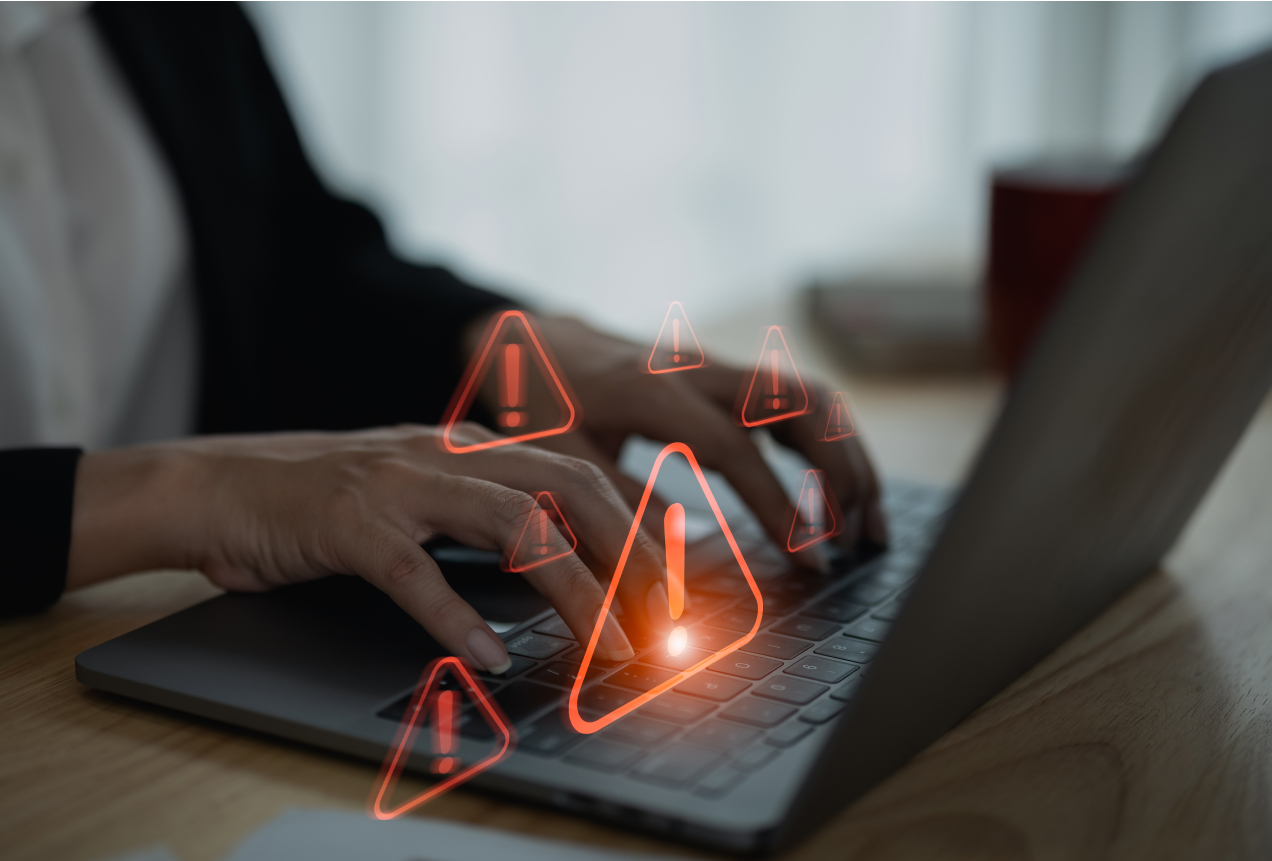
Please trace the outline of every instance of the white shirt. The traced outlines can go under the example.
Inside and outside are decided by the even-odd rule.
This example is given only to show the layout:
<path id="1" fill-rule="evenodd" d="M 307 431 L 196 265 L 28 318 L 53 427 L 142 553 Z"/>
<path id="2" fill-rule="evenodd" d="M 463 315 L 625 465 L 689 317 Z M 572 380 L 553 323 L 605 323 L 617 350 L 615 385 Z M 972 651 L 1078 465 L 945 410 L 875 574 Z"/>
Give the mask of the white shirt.
<path id="1" fill-rule="evenodd" d="M 192 430 L 197 354 L 188 235 L 177 187 L 123 79 L 83 12 L 84 4 L 0 2 L 0 448 L 42 444 L 78 444 L 92 448 L 179 436 Z"/>

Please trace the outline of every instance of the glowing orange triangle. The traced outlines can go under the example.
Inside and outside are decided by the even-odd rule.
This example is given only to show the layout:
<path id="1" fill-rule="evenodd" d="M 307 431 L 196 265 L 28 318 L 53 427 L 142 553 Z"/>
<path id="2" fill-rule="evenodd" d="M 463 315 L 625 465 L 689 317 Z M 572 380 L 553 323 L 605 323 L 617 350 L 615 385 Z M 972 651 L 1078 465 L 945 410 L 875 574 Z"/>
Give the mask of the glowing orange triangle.
<path id="1" fill-rule="evenodd" d="M 855 432 L 855 427 L 847 406 L 844 396 L 841 392 L 836 392 L 828 409 L 826 425 L 821 437 L 823 441 L 834 441 L 853 436 Z"/>
<path id="2" fill-rule="evenodd" d="M 787 550 L 793 552 L 821 543 L 842 531 L 843 525 L 842 514 L 832 494 L 828 492 L 826 475 L 820 470 L 813 469 L 806 471 L 788 537 Z"/>
<path id="3" fill-rule="evenodd" d="M 775 325 L 768 328 L 754 372 L 748 383 L 738 416 L 739 424 L 748 428 L 769 424 L 808 413 L 812 409 L 811 399 L 804 385 L 780 327 Z"/>
<path id="4" fill-rule="evenodd" d="M 648 371 L 653 374 L 659 374 L 705 367 L 706 358 L 680 302 L 674 300 L 669 307 L 658 336 L 651 351 L 647 364 Z"/>
<path id="5" fill-rule="evenodd" d="M 569 555 L 577 549 L 577 541 L 553 495 L 546 490 L 536 494 L 534 507 L 527 512 L 515 543 L 511 550 L 507 552 L 501 566 L 506 571 L 513 573 L 522 573 Z M 552 532 L 547 528 L 550 521 L 569 546 L 563 549 L 556 545 Z"/>
<path id="6" fill-rule="evenodd" d="M 580 413 L 561 373 L 536 332 L 530 317 L 523 311 L 505 311 L 498 315 L 489 326 L 480 350 L 476 351 L 447 411 L 442 440 L 445 448 L 452 453 L 465 453 L 565 433 L 572 429 Z M 496 412 L 496 423 L 510 436 L 469 444 L 459 444 L 453 437 L 454 426 L 466 418 L 479 390 L 493 371 L 498 374 L 499 403 Z M 538 417 L 529 415 L 527 391 L 533 381 L 528 371 L 532 367 L 538 370 L 538 378 L 546 385 L 560 413 L 547 429 L 519 432 L 515 429 L 530 427 Z"/>
<path id="7" fill-rule="evenodd" d="M 421 677 L 421 682 L 399 725 L 393 745 L 386 756 L 367 804 L 368 814 L 379 820 L 392 819 L 417 807 L 492 767 L 515 748 L 515 731 L 498 706 L 458 657 L 445 657 L 431 661 Z M 385 802 L 394 789 L 413 748 L 414 741 L 426 716 L 435 712 L 440 683 L 447 671 L 453 674 L 460 688 L 474 704 L 476 713 L 484 719 L 494 733 L 495 741 L 491 753 L 441 780 L 430 788 L 400 805 L 386 809 Z M 451 727 L 456 733 L 459 727 Z"/>
<path id="8" fill-rule="evenodd" d="M 698 463 L 689 447 L 683 443 L 670 443 L 660 452 L 654 464 L 600 611 L 597 622 L 585 650 L 568 702 L 568 718 L 574 729 L 585 734 L 596 732 L 645 704 L 750 642 L 759 630 L 763 616 L 763 600 L 760 591 Z M 664 461 L 672 453 L 683 454 L 691 468 L 756 602 L 756 617 L 749 631 L 734 641 L 596 720 L 588 720 L 579 712 L 579 697 L 603 628 L 652 493 L 657 476 Z"/>

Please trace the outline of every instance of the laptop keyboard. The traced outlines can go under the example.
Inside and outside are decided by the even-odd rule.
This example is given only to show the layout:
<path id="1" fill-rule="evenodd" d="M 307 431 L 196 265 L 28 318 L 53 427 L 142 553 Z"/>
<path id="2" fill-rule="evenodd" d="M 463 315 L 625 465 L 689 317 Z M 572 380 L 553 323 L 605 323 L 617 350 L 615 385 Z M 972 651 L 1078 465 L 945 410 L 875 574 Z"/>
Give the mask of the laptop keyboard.
<path id="1" fill-rule="evenodd" d="M 597 733 L 583 736 L 568 726 L 562 707 L 577 674 L 583 651 L 564 622 L 555 615 L 506 641 L 513 666 L 503 675 L 479 674 L 508 719 L 519 728 L 516 754 L 560 759 L 578 766 L 718 799 L 845 711 L 890 627 L 947 509 L 947 493 L 932 488 L 888 483 L 883 499 L 893 535 L 889 551 L 863 562 L 844 557 L 832 563 L 832 575 L 795 572 L 757 580 L 766 605 L 762 627 L 749 644 Z M 610 712 L 729 643 L 754 624 L 754 602 L 736 576 L 692 583 L 688 649 L 672 658 L 658 642 L 621 665 L 594 660 L 580 698 L 580 710 L 594 718 Z M 491 731 L 476 712 L 468 707 L 461 716 L 461 733 L 477 740 L 491 737 Z M 377 713 L 382 719 L 399 723 L 411 699 L 409 693 Z M 745 556 L 764 541 L 755 534 L 739 538 Z"/>

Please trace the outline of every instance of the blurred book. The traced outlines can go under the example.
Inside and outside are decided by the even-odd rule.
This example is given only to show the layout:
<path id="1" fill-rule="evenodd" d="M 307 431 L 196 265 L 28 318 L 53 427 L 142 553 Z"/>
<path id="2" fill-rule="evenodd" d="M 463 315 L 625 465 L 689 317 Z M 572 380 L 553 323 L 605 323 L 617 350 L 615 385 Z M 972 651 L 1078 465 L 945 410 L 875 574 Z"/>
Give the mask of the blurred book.
<path id="1" fill-rule="evenodd" d="M 897 373 L 967 372 L 987 367 L 984 343 L 982 295 L 971 280 L 963 281 L 916 278 L 865 277 L 838 282 L 816 283 L 806 290 L 812 328 L 856 371 Z"/>

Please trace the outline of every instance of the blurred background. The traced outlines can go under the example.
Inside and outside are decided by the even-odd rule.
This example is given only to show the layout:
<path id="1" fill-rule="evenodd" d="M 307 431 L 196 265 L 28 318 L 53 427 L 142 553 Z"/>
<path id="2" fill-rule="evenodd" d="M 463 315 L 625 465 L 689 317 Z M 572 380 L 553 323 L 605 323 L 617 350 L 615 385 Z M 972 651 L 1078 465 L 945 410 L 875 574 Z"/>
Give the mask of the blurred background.
<path id="1" fill-rule="evenodd" d="M 971 290 L 983 268 L 990 168 L 1051 153 L 1131 157 L 1154 139 L 1191 85 L 1209 68 L 1272 42 L 1272 3 L 507 4 L 270 2 L 249 4 L 314 161 L 330 186 L 370 202 L 384 218 L 396 248 L 410 258 L 437 260 L 544 308 L 579 313 L 617 332 L 651 340 L 671 299 L 682 300 L 694 325 L 707 330 L 748 308 L 779 305 L 809 283 L 876 273 L 917 273 Z"/>

